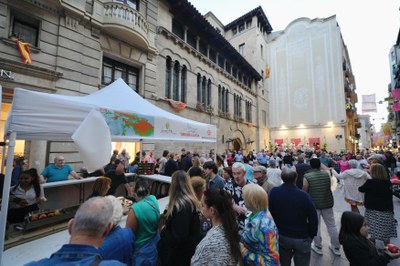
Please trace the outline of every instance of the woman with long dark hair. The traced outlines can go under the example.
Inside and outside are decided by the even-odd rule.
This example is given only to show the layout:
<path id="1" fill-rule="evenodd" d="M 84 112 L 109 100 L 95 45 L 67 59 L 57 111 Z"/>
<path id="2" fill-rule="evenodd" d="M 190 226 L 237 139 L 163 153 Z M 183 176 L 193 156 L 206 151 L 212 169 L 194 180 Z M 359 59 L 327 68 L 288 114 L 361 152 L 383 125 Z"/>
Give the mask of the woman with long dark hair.
<path id="1" fill-rule="evenodd" d="M 191 261 L 191 265 L 218 265 L 222 266 L 229 265 L 237 265 L 241 258 L 239 243 L 238 226 L 236 220 L 236 214 L 232 207 L 232 201 L 230 196 L 225 190 L 206 190 L 201 201 L 201 210 L 203 215 L 207 218 L 211 219 L 212 223 L 212 227 L 197 247 L 194 255 Z"/>
<path id="2" fill-rule="evenodd" d="M 347 259 L 349 260 L 351 266 L 361 265 L 364 266 L 381 266 L 386 265 L 393 259 L 400 257 L 400 253 L 392 253 L 388 250 L 386 250 L 381 254 L 379 254 L 373 243 L 368 238 L 368 225 L 363 216 L 355 212 L 347 211 L 343 213 L 341 220 L 341 228 L 339 234 L 339 241 L 342 246 Z"/>
<path id="3" fill-rule="evenodd" d="M 196 247 L 200 240 L 200 223 L 198 213 L 197 214 L 198 201 L 191 185 L 190 179 L 185 171 L 179 170 L 172 175 L 170 188 L 169 191 L 169 202 L 166 213 L 166 222 L 160 233 L 160 240 L 157 247 L 160 265 L 174 265 L 172 266 L 186 265 L 190 265 L 190 260 L 194 253 Z"/>
<path id="4" fill-rule="evenodd" d="M 19 176 L 19 181 L 17 185 L 11 187 L 10 192 L 10 208 L 8 211 L 8 221 L 12 223 L 18 223 L 23 222 L 26 214 L 33 211 L 39 210 L 38 204 L 39 204 L 46 200 L 44 196 L 43 188 L 39 182 L 39 176 L 36 169 L 32 168 L 25 171 Z"/>

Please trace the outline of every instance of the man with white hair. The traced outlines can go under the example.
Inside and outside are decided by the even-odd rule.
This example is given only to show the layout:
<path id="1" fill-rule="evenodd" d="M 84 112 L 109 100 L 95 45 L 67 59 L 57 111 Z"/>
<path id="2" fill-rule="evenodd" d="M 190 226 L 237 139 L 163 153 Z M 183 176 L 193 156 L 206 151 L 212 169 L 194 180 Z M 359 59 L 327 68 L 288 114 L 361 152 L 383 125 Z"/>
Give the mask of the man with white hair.
<path id="1" fill-rule="evenodd" d="M 248 211 L 245 205 L 242 193 L 243 188 L 246 184 L 253 183 L 245 178 L 246 170 L 244 164 L 239 162 L 237 162 L 232 165 L 232 174 L 234 178 L 226 183 L 224 188 L 227 192 L 231 194 L 233 203 L 233 208 L 237 214 L 239 229 L 239 233 L 243 230 L 245 223 L 246 215 Z"/>
<path id="2" fill-rule="evenodd" d="M 348 161 L 351 169 L 345 171 L 339 174 L 334 170 L 332 172 L 334 176 L 338 178 L 343 180 L 344 184 L 344 193 L 345 201 L 351 205 L 351 211 L 355 212 L 360 213 L 357 206 L 364 206 L 364 193 L 359 192 L 358 188 L 364 184 L 368 179 L 371 179 L 370 175 L 366 171 L 358 169 L 359 162 L 353 159 Z"/>
<path id="3" fill-rule="evenodd" d="M 283 183 L 282 182 L 281 176 L 282 172 L 281 169 L 277 168 L 277 161 L 273 159 L 270 159 L 269 162 L 269 168 L 267 168 L 267 177 L 269 181 L 270 182 L 272 183 L 274 187 L 279 186 Z"/>
<path id="4" fill-rule="evenodd" d="M 132 265 L 133 259 L 134 248 L 135 240 L 135 236 L 130 228 L 121 228 L 119 225 L 123 215 L 123 208 L 121 202 L 114 195 L 109 195 L 104 198 L 109 199 L 113 206 L 113 213 L 112 217 L 113 221 L 113 227 L 109 234 L 99 248 L 102 257 L 106 260 L 117 260 L 128 265 Z"/>
<path id="5" fill-rule="evenodd" d="M 63 181 L 68 180 L 68 176 L 70 175 L 76 179 L 82 179 L 82 177 L 77 174 L 70 165 L 66 164 L 65 163 L 65 158 L 61 155 L 57 155 L 54 160 L 54 164 L 51 164 L 45 168 L 42 172 L 40 176 L 40 183 L 49 182 Z"/>
<path id="6" fill-rule="evenodd" d="M 63 245 L 58 251 L 54 253 L 48 258 L 43 259 L 36 262 L 27 263 L 28 266 L 34 266 L 75 265 L 127 265 L 117 261 L 105 260 L 104 261 L 98 248 L 109 233 L 113 226 L 112 218 L 113 216 L 113 207 L 111 201 L 103 197 L 95 197 L 88 200 L 81 205 L 77 211 L 74 218 L 69 221 L 68 226 L 68 230 L 71 236 L 68 244 Z"/>

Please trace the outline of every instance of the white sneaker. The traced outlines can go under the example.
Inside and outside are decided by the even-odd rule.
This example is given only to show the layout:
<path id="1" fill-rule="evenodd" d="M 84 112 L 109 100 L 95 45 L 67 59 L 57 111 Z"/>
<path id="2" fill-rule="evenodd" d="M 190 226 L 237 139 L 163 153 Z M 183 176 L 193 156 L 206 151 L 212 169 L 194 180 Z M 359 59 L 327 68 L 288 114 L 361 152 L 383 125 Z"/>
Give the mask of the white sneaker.
<path id="1" fill-rule="evenodd" d="M 311 248 L 314 252 L 320 255 L 323 255 L 322 249 L 321 247 L 317 247 L 314 243 L 312 243 Z"/>
<path id="2" fill-rule="evenodd" d="M 333 246 L 329 246 L 330 249 L 335 255 L 340 256 L 341 256 L 340 248 L 334 248 Z"/>

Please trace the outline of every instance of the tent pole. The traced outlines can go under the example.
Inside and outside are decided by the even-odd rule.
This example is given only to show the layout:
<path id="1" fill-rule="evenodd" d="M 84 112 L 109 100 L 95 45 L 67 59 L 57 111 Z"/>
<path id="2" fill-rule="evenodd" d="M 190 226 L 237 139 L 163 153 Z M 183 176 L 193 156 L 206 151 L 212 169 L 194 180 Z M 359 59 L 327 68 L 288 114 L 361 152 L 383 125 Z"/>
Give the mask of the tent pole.
<path id="1" fill-rule="evenodd" d="M 217 142 L 216 140 L 214 147 L 214 162 L 217 163 L 217 150 L 218 144 L 217 146 Z"/>
<path id="2" fill-rule="evenodd" d="M 143 162 L 142 161 L 142 157 L 143 145 L 143 139 L 140 139 L 140 152 L 139 159 L 140 159 L 139 163 Z"/>
<path id="3" fill-rule="evenodd" d="M 1 173 L 4 173 L 5 157 L 6 155 L 6 144 L 5 144 L 2 149 L 2 153 L 1 168 Z M 4 138 L 4 143 L 6 143 L 6 138 Z"/>
<path id="4" fill-rule="evenodd" d="M 5 157 L 6 149 L 6 145 L 4 145 L 2 150 L 2 154 L 1 169 L 1 173 L 4 173 L 4 169 Z M 0 84 L 0 110 L 2 110 L 2 87 Z M 4 135 L 4 143 L 6 143 L 6 138 Z"/>
<path id="5" fill-rule="evenodd" d="M 6 170 L 6 174 L 4 179 L 2 199 L 0 215 L 0 227 L 1 225 L 0 232 L 0 264 L 1 266 L 3 261 L 4 243 L 6 230 L 7 216 L 9 200 L 10 187 L 11 183 L 12 165 L 13 167 L 14 152 L 16 137 L 16 132 L 11 132 L 8 145 L 8 152 Z"/>

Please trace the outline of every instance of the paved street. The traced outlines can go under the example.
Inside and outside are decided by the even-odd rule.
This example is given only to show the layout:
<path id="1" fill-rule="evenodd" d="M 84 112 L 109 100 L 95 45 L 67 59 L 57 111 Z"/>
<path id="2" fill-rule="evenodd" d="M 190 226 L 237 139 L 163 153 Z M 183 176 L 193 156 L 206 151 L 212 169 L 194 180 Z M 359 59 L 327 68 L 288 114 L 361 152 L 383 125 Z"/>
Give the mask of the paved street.
<path id="1" fill-rule="evenodd" d="M 323 221 L 322 220 L 321 225 L 323 244 L 323 249 L 324 255 L 319 255 L 312 251 L 311 264 L 313 266 L 323 266 L 327 265 L 344 266 L 348 266 L 349 264 L 344 254 L 343 250 L 341 250 L 342 255 L 339 257 L 334 255 L 329 249 L 330 242 L 329 237 L 327 230 Z M 344 197 L 343 188 L 337 188 L 335 183 L 332 188 L 334 191 L 335 206 L 334 207 L 336 222 L 338 230 L 340 229 L 340 220 L 341 216 L 344 211 L 350 211 L 350 205 L 344 201 Z M 393 197 L 394 203 L 396 221 L 400 221 L 400 199 Z M 400 259 L 398 259 L 393 261 L 387 265 L 394 266 L 400 266 Z M 392 239 L 390 241 L 400 247 L 400 238 Z M 365 208 L 361 208 L 361 214 L 364 214 Z M 398 235 L 400 236 L 400 231 L 398 226 Z"/>

